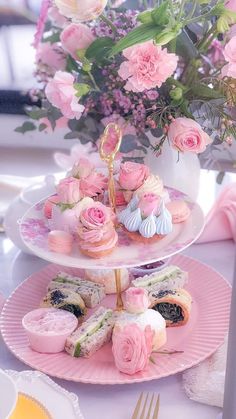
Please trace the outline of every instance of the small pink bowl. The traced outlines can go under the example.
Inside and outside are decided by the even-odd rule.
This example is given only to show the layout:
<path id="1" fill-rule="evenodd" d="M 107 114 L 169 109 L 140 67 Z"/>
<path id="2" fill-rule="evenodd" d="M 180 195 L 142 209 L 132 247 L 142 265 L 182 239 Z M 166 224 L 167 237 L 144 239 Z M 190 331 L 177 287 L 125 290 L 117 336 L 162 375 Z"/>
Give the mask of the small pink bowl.
<path id="1" fill-rule="evenodd" d="M 28 337 L 31 348 L 36 351 L 42 353 L 57 353 L 64 350 L 66 339 L 76 328 L 78 324 L 78 321 L 75 315 L 67 311 L 54 308 L 41 308 L 28 312 L 22 319 L 22 324 Z"/>

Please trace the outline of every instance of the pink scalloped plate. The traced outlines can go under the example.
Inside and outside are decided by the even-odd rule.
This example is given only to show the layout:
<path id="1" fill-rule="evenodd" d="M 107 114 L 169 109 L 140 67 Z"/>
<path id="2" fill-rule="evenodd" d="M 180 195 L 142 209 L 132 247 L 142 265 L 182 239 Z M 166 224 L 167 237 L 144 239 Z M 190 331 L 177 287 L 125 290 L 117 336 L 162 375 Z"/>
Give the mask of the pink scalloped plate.
<path id="1" fill-rule="evenodd" d="M 1 329 L 3 338 L 6 344 L 16 357 L 33 368 L 52 376 L 72 381 L 96 384 L 123 384 L 141 382 L 168 376 L 185 370 L 197 364 L 212 354 L 223 341 L 228 328 L 230 307 L 231 289 L 229 285 L 221 275 L 207 266 L 193 259 L 179 255 L 172 258 L 172 263 L 189 272 L 189 281 L 186 288 L 191 294 L 193 298 L 192 310 L 189 322 L 186 326 L 167 329 L 168 339 L 165 349 L 183 351 L 172 355 L 160 354 L 152 354 L 156 364 L 150 362 L 146 370 L 131 376 L 120 373 L 115 367 L 110 344 L 105 346 L 89 359 L 71 357 L 66 353 L 55 354 L 51 355 L 37 353 L 30 349 L 26 335 L 21 323 L 22 317 L 29 311 L 38 307 L 41 299 L 45 294 L 47 285 L 51 279 L 62 267 L 55 265 L 50 265 L 26 279 L 13 293 L 4 305 L 1 318 Z M 110 296 L 103 300 L 103 305 L 110 307 L 115 307 L 115 296 Z M 62 268 L 68 272 L 74 274 L 78 273 L 78 269 Z"/>
<path id="2" fill-rule="evenodd" d="M 29 209 L 20 221 L 20 231 L 22 239 L 27 247 L 36 255 L 50 262 L 60 264 L 68 267 L 89 269 L 98 268 L 109 268 L 134 267 L 139 265 L 152 263 L 158 260 L 165 259 L 182 251 L 193 243 L 200 235 L 204 226 L 204 215 L 199 205 L 191 200 L 189 197 L 181 192 L 171 188 L 167 188 L 171 199 L 178 199 L 185 200 L 191 209 L 191 213 L 188 219 L 184 222 L 178 224 L 174 224 L 173 231 L 161 240 L 155 243 L 149 244 L 138 243 L 130 240 L 123 230 L 118 231 L 119 238 L 118 245 L 110 255 L 99 259 L 93 259 L 81 254 L 75 241 L 71 254 L 66 255 L 53 252 L 48 249 L 48 232 L 49 234 L 48 220 L 44 218 L 43 211 L 44 201 L 41 201 Z"/>

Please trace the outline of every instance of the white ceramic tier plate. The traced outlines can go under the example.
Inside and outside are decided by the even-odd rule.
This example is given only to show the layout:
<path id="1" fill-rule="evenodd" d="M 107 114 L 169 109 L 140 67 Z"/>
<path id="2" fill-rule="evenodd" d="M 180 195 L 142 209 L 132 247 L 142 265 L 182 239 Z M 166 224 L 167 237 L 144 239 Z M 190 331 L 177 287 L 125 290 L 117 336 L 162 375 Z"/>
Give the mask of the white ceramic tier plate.
<path id="1" fill-rule="evenodd" d="M 40 405 L 42 405 L 53 419 L 84 419 L 80 410 L 78 398 L 74 393 L 69 392 L 57 384 L 46 375 L 38 371 L 22 371 L 20 372 L 12 370 L 7 370 L 6 372 L 16 385 L 18 392 L 22 393 L 38 401 Z"/>
<path id="2" fill-rule="evenodd" d="M 1 330 L 4 341 L 14 355 L 26 364 L 49 375 L 72 381 L 94 384 L 125 384 L 152 380 L 175 374 L 196 365 L 213 353 L 223 341 L 228 328 L 231 294 L 231 290 L 229 285 L 222 276 L 207 266 L 193 259 L 179 255 L 173 257 L 172 263 L 189 272 L 189 280 L 186 288 L 192 296 L 193 303 L 189 322 L 183 327 L 167 328 L 167 342 L 165 349 L 183 351 L 183 352 L 171 355 L 153 354 L 156 364 L 150 362 L 145 370 L 132 376 L 120 373 L 115 366 L 111 348 L 111 344 L 107 344 L 89 359 L 83 358 L 74 358 L 63 352 L 56 354 L 41 354 L 34 351 L 29 347 L 28 339 L 22 324 L 22 318 L 28 312 L 38 307 L 42 299 L 45 295 L 48 283 L 62 268 L 57 265 L 49 265 L 29 277 L 16 289 L 5 303 L 0 321 Z M 109 295 L 102 302 L 103 306 L 115 308 L 116 295 Z M 74 275 L 82 275 L 81 270 L 70 268 L 63 268 L 63 270 Z"/>
<path id="3" fill-rule="evenodd" d="M 119 240 L 118 245 L 110 255 L 100 259 L 93 259 L 81 254 L 76 243 L 74 243 L 73 249 L 70 255 L 66 255 L 53 252 L 48 249 L 47 239 L 49 231 L 47 219 L 43 215 L 43 210 L 44 201 L 41 201 L 29 209 L 20 221 L 20 228 L 21 236 L 26 246 L 36 255 L 48 261 L 69 267 L 89 269 L 132 267 L 150 263 L 158 260 L 165 259 L 173 255 L 182 251 L 189 246 L 198 238 L 202 231 L 204 226 L 204 216 L 200 206 L 183 193 L 173 189 L 168 188 L 171 199 L 184 199 L 188 204 L 191 209 L 191 215 L 184 223 L 174 224 L 172 233 L 168 235 L 157 243 L 151 244 L 143 244 L 132 241 L 128 238 L 124 231 L 119 230 Z"/>

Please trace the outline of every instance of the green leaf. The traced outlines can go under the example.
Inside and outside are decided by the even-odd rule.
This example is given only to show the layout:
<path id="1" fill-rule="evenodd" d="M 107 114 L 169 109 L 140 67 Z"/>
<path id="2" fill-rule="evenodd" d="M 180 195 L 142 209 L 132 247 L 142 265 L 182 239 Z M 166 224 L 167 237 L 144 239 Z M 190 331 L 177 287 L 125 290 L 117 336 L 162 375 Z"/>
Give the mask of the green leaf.
<path id="1" fill-rule="evenodd" d="M 26 113 L 31 119 L 38 120 L 44 117 L 47 117 L 47 110 L 45 109 L 43 109 L 35 107 L 36 108 L 34 108 L 30 110 L 27 110 L 26 108 Z"/>
<path id="2" fill-rule="evenodd" d="M 88 60 L 93 61 L 98 61 L 105 58 L 108 54 L 114 45 L 114 41 L 109 37 L 102 37 L 97 39 L 90 45 L 86 51 L 85 55 Z"/>
<path id="3" fill-rule="evenodd" d="M 141 13 L 137 16 L 137 20 L 142 23 L 153 23 L 152 15 L 152 11 L 150 10 L 146 10 L 148 11 L 145 11 Z"/>
<path id="4" fill-rule="evenodd" d="M 22 125 L 22 126 L 16 128 L 14 131 L 20 133 L 24 134 L 26 132 L 36 130 L 36 126 L 31 122 L 29 121 L 25 121 Z"/>
<path id="5" fill-rule="evenodd" d="M 193 84 L 191 87 L 191 92 L 196 96 L 194 97 L 199 97 L 207 99 L 218 99 L 222 97 L 223 97 L 222 93 L 218 91 L 213 88 L 211 88 L 205 84 L 197 83 L 198 84 Z"/>
<path id="6" fill-rule="evenodd" d="M 173 40 L 178 36 L 180 29 L 180 28 L 175 29 L 177 30 L 172 30 L 167 28 L 160 32 L 155 38 L 155 40 L 156 44 L 161 45 L 165 45 L 172 41 Z"/>
<path id="7" fill-rule="evenodd" d="M 192 59 L 196 57 L 197 57 L 198 53 L 197 49 L 190 38 L 185 29 L 178 35 L 178 36 L 176 40 L 176 54 L 179 55 L 187 60 L 188 59 Z"/>
<path id="8" fill-rule="evenodd" d="M 148 137 L 146 136 L 148 135 L 143 134 L 139 136 L 138 135 L 138 140 L 144 147 L 148 147 L 150 146 L 150 142 Z"/>
<path id="9" fill-rule="evenodd" d="M 169 6 L 167 1 L 165 1 L 158 7 L 157 7 L 153 10 L 151 14 L 153 22 L 160 26 L 164 26 L 168 24 L 169 20 L 168 8 Z"/>
<path id="10" fill-rule="evenodd" d="M 60 41 L 60 32 L 54 32 L 53 34 L 47 37 L 43 38 L 42 42 L 45 42 L 56 43 Z"/>
<path id="11" fill-rule="evenodd" d="M 79 97 L 81 97 L 87 94 L 91 89 L 91 88 L 88 84 L 82 83 L 76 83 L 74 84 L 74 88 L 75 88 L 77 92 L 76 96 Z"/>
<path id="12" fill-rule="evenodd" d="M 67 57 L 66 70 L 67 72 L 71 72 L 74 71 L 78 72 L 78 66 L 75 60 L 69 55 Z"/>
<path id="13" fill-rule="evenodd" d="M 75 131 L 72 131 L 68 133 L 64 136 L 64 139 L 78 139 L 79 137 L 79 132 Z"/>
<path id="14" fill-rule="evenodd" d="M 161 28 L 153 23 L 146 23 L 148 24 L 143 24 L 137 27 L 130 32 L 115 45 L 112 49 L 110 54 L 109 55 L 110 57 L 115 55 L 127 48 L 136 44 L 141 43 L 142 43 L 149 40 L 154 39 L 161 30 Z"/>
<path id="15" fill-rule="evenodd" d="M 225 172 L 219 172 L 216 178 L 216 180 L 217 184 L 221 185 L 223 181 L 225 176 Z"/>
<path id="16" fill-rule="evenodd" d="M 38 128 L 39 132 L 40 132 L 44 131 L 47 127 L 48 126 L 44 123 L 41 123 Z"/>

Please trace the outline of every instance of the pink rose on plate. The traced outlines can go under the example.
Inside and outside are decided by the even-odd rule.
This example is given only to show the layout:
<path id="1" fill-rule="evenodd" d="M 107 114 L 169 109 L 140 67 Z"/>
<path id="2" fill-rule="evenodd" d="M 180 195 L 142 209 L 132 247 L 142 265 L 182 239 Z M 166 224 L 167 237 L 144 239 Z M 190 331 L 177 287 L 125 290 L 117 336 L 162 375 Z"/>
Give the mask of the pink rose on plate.
<path id="1" fill-rule="evenodd" d="M 73 168 L 72 169 L 71 176 L 72 176 L 79 179 L 83 179 L 90 175 L 94 169 L 94 165 L 86 158 L 80 158 L 78 162 L 74 164 Z"/>
<path id="2" fill-rule="evenodd" d="M 148 177 L 150 172 L 148 167 L 146 165 L 128 161 L 122 164 L 121 164 L 119 176 L 119 183 L 122 189 L 131 190 L 135 190 L 139 188 L 144 182 Z"/>
<path id="3" fill-rule="evenodd" d="M 89 229 L 99 229 L 111 221 L 110 213 L 110 209 L 101 203 L 97 202 L 98 203 L 94 202 L 94 204 L 88 207 L 80 213 L 80 220 L 84 227 L 88 228 Z"/>
<path id="4" fill-rule="evenodd" d="M 107 4 L 108 0 L 55 0 L 55 3 L 59 10 L 62 15 L 80 22 L 84 22 L 92 20 L 97 18 L 102 13 L 105 8 Z"/>
<path id="5" fill-rule="evenodd" d="M 59 199 L 60 203 L 72 205 L 77 203 L 81 198 L 80 187 L 80 182 L 79 180 L 72 177 L 71 177 L 61 180 L 57 187 L 57 192 Z"/>
<path id="6" fill-rule="evenodd" d="M 124 50 L 123 55 L 127 60 L 122 63 L 118 72 L 119 76 L 124 80 L 127 80 L 125 87 L 126 90 L 136 92 L 142 92 L 147 89 L 148 90 L 157 87 L 159 87 L 173 74 L 177 67 L 178 57 L 172 53 L 168 53 L 166 48 L 163 49 L 159 46 L 154 44 L 152 40 L 132 46 Z"/>
<path id="7" fill-rule="evenodd" d="M 80 182 L 80 189 L 83 196 L 95 197 L 100 194 L 104 193 L 104 192 L 107 188 L 108 184 L 108 180 L 107 177 L 100 173 L 93 171 L 86 177 L 81 179 Z"/>
<path id="8" fill-rule="evenodd" d="M 201 153 L 205 150 L 207 145 L 209 145 L 212 141 L 208 134 L 204 132 L 199 124 L 193 120 L 185 117 L 181 117 L 174 120 L 170 125 L 168 131 L 168 138 L 171 143 L 173 147 L 182 152 L 188 152 Z"/>
<path id="9" fill-rule="evenodd" d="M 236 36 L 235 34 L 225 46 L 223 53 L 226 61 L 228 62 L 222 69 L 221 73 L 223 77 L 227 76 L 228 77 L 236 78 Z"/>
<path id="10" fill-rule="evenodd" d="M 132 375 L 145 369 L 148 363 L 152 350 L 153 333 L 150 326 L 146 326 L 145 330 L 143 330 L 135 323 L 131 323 L 120 329 L 118 328 L 114 331 L 112 339 L 112 350 L 116 367 L 121 372 L 127 374 Z"/>
<path id="11" fill-rule="evenodd" d="M 125 306 L 126 310 L 130 313 L 139 314 L 137 313 L 142 313 L 147 310 L 150 304 L 147 291 L 143 288 L 131 287 L 125 291 Z"/>
<path id="12" fill-rule="evenodd" d="M 71 55 L 75 60 L 79 60 L 77 53 L 78 50 L 86 50 L 95 39 L 90 28 L 84 24 L 78 23 L 72 23 L 64 28 L 60 36 L 61 41 L 63 49 Z"/>
<path id="13" fill-rule="evenodd" d="M 73 75 L 69 73 L 62 71 L 57 71 L 54 76 L 53 80 L 50 80 L 46 87 L 45 92 L 47 98 L 50 103 L 54 106 L 59 109 L 64 116 L 69 119 L 80 119 L 81 116 L 84 110 L 84 106 L 78 103 L 79 99 L 76 95 L 77 92 L 73 85 L 75 80 Z"/>
<path id="14" fill-rule="evenodd" d="M 139 201 L 138 206 L 140 208 L 142 217 L 145 218 L 152 214 L 152 212 L 155 216 L 157 214 L 160 207 L 161 201 L 161 200 L 160 196 L 150 192 L 149 194 L 148 192 L 143 194 L 142 194 Z"/>

